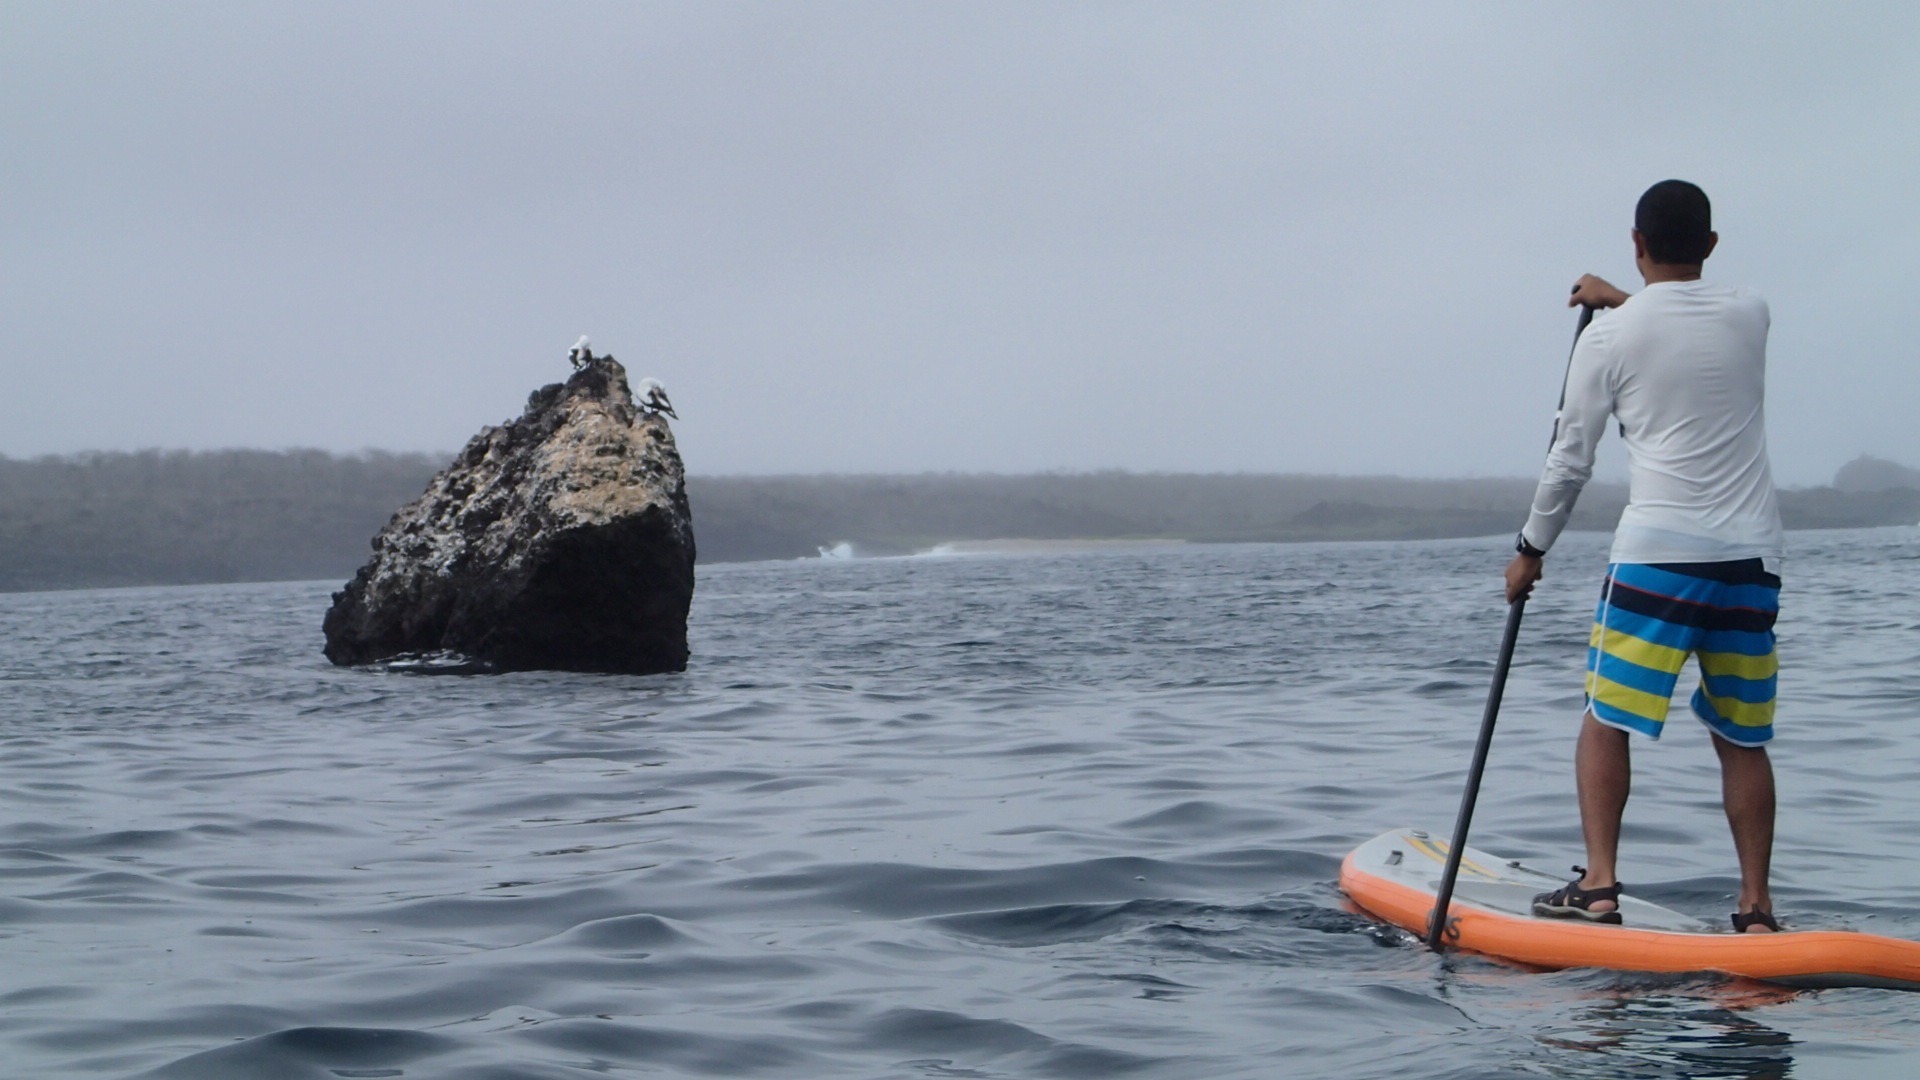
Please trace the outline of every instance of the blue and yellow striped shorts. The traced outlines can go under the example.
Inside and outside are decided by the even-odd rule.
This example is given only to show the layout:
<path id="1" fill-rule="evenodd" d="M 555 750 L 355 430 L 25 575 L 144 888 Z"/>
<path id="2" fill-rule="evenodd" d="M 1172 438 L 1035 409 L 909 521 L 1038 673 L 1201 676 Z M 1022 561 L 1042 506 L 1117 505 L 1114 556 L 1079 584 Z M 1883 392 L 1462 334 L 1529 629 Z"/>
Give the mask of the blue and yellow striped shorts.
<path id="1" fill-rule="evenodd" d="M 1687 564 L 1610 564 L 1591 633 L 1586 688 L 1589 709 L 1601 723 L 1659 738 L 1681 669 L 1690 654 L 1697 657 L 1702 679 L 1690 702 L 1696 715 L 1719 736 L 1739 746 L 1758 746 L 1771 739 L 1778 666 L 1774 633 L 1780 582 L 1757 558 L 1732 562 Z"/>

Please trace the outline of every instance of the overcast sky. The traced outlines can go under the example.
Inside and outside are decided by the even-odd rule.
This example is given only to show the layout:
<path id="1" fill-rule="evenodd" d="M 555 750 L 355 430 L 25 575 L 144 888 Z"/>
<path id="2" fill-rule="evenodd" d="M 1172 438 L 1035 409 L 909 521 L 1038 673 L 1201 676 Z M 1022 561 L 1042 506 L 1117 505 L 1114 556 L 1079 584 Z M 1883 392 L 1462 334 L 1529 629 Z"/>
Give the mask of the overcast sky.
<path id="1" fill-rule="evenodd" d="M 564 374 L 577 335 L 671 389 L 682 452 L 694 473 L 1096 469 L 1527 475 L 1538 469 L 1574 323 L 1563 296 L 1583 270 L 1638 288 L 1627 237 L 1634 200 L 1654 180 L 1683 176 L 1709 191 L 1722 240 L 1708 277 L 1758 287 L 1773 305 L 1768 416 L 1777 476 L 1817 484 L 1862 451 L 1920 466 L 1920 320 L 1909 288 L 1920 243 L 1920 5 L 852 3 L 329 3 L 0 4 L 0 454 L 17 457 L 95 449 L 319 446 L 450 451 Z"/>

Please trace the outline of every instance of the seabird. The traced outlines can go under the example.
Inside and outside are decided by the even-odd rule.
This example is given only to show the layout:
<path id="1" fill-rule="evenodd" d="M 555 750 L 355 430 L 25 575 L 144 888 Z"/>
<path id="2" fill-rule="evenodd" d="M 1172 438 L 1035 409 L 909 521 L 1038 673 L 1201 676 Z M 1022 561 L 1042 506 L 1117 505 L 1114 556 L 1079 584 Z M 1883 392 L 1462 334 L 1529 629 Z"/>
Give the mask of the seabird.
<path id="1" fill-rule="evenodd" d="M 654 378 L 648 377 L 640 379 L 639 388 L 642 407 L 656 413 L 664 413 L 677 419 L 677 414 L 674 410 L 662 384 Z"/>
<path id="2" fill-rule="evenodd" d="M 575 344 L 569 354 L 569 359 L 575 369 L 580 369 L 593 360 L 588 336 L 583 334 Z"/>

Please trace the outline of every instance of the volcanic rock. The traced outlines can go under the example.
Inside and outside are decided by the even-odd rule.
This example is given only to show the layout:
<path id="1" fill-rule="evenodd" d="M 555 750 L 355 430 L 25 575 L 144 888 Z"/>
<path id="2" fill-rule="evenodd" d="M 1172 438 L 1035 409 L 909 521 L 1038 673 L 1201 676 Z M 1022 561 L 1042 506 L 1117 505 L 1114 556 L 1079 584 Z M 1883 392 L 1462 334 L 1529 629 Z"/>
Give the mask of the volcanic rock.
<path id="1" fill-rule="evenodd" d="M 611 357 L 594 358 L 565 382 L 534 391 L 521 418 L 482 430 L 416 501 L 400 509 L 372 542 L 374 556 L 334 598 L 324 621 L 325 655 L 339 665 L 438 657 L 468 670 L 558 670 L 639 674 L 684 670 L 688 657 L 686 623 L 694 586 L 695 544 L 681 458 L 664 417 L 635 407 L 623 367 Z"/>

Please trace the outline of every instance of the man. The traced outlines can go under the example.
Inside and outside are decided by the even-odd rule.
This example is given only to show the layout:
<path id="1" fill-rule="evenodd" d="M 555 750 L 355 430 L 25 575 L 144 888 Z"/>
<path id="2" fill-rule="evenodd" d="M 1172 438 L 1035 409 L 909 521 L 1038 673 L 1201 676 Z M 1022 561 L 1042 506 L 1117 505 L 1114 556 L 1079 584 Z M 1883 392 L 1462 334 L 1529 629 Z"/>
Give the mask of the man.
<path id="1" fill-rule="evenodd" d="M 1630 498 L 1617 528 L 1589 647 L 1586 709 L 1576 747 L 1576 779 L 1588 863 L 1568 885 L 1535 898 L 1535 914 L 1618 923 L 1620 886 L 1615 875 L 1620 825 L 1630 786 L 1629 736 L 1659 739 L 1681 666 L 1693 654 L 1703 675 L 1690 707 L 1711 732 L 1722 770 L 1723 798 L 1742 872 L 1734 928 L 1740 932 L 1776 932 L 1768 883 L 1775 796 L 1769 756 L 1777 665 L 1773 643 L 1783 537 L 1765 444 L 1763 406 L 1768 306 L 1755 292 L 1702 282 L 1702 265 L 1717 243 L 1706 194 L 1690 183 L 1669 179 L 1651 187 L 1638 202 L 1631 238 L 1645 290 L 1632 297 L 1592 274 L 1581 278 L 1569 304 L 1602 308 L 1573 349 L 1563 409 L 1531 511 L 1505 575 L 1508 602 L 1529 594 L 1591 471 L 1596 445 L 1612 417 L 1620 426 L 1630 462 Z"/>

